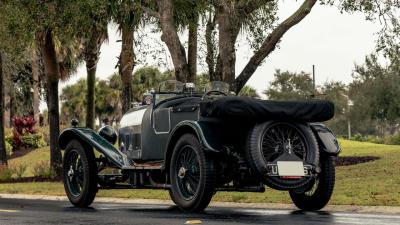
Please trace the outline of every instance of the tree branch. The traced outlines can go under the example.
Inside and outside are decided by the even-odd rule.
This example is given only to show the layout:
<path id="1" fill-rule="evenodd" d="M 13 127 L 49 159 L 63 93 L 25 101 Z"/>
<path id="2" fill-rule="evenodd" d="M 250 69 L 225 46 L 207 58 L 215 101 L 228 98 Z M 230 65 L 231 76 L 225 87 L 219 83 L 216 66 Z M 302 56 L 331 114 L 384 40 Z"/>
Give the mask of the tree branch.
<path id="1" fill-rule="evenodd" d="M 187 62 L 186 53 L 185 49 L 181 43 L 177 30 L 174 23 L 173 6 L 173 0 L 157 0 L 158 8 L 158 12 L 160 16 L 160 24 L 162 32 L 161 40 L 166 44 L 169 50 L 175 69 L 175 73 L 177 80 L 182 82 L 186 82 L 189 74 L 189 67 Z"/>
<path id="2" fill-rule="evenodd" d="M 305 18 L 311 11 L 317 0 L 305 0 L 298 10 L 274 29 L 270 35 L 266 38 L 259 50 L 255 53 L 246 66 L 240 74 L 235 80 L 234 87 L 232 87 L 235 92 L 239 93 L 240 91 L 251 77 L 262 62 L 276 47 L 276 46 L 286 32 Z"/>

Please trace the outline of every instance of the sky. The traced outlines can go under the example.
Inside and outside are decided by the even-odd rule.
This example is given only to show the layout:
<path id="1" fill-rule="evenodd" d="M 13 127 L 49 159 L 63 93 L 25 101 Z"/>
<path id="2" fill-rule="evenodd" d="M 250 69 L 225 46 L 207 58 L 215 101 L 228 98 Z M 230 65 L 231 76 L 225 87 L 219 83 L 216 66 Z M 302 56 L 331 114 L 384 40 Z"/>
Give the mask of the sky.
<path id="1" fill-rule="evenodd" d="M 351 80 L 351 75 L 355 64 L 362 64 L 366 56 L 375 50 L 376 33 L 380 30 L 381 24 L 366 21 L 363 15 L 359 13 L 353 14 L 341 14 L 337 8 L 333 6 L 324 6 L 317 4 L 306 18 L 297 25 L 288 31 L 282 39 L 278 47 L 264 62 L 257 70 L 248 83 L 260 93 L 266 89 L 273 78 L 274 71 L 277 69 L 295 72 L 305 71 L 311 73 L 312 69 L 312 64 L 316 66 L 316 84 L 322 84 L 327 81 L 341 81 L 348 84 Z M 98 65 L 97 75 L 99 79 L 106 79 L 116 71 L 115 68 L 121 47 L 120 36 L 114 24 L 109 26 L 109 41 L 102 46 L 100 58 Z M 246 43 L 246 39 L 242 38 L 239 41 L 239 47 L 237 51 L 237 59 L 236 72 L 238 75 L 252 55 L 252 51 Z M 282 1 L 278 11 L 278 15 L 281 21 L 288 17 L 298 8 L 302 1 Z M 60 89 L 81 79 L 86 77 L 86 69 L 84 64 L 79 67 L 76 74 L 71 77 L 68 81 L 61 83 Z M 153 65 L 157 64 L 150 55 L 144 60 L 148 65 Z M 157 39 L 159 40 L 160 34 L 152 34 L 151 38 L 142 41 L 153 42 Z M 167 66 L 161 69 L 173 69 L 170 59 L 164 59 Z M 200 67 L 199 71 L 206 71 L 205 68 Z M 182 39 L 185 40 L 185 34 L 182 34 Z"/>

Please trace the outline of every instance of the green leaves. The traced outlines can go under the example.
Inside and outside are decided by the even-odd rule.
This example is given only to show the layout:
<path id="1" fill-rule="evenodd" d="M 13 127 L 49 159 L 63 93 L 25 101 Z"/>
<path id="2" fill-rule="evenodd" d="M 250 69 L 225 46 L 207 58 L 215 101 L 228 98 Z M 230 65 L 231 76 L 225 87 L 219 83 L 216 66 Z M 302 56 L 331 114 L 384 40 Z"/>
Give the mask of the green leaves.
<path id="1" fill-rule="evenodd" d="M 305 99 L 311 96 L 314 92 L 313 87 L 313 83 L 312 79 L 310 75 L 304 72 L 298 73 L 292 73 L 288 71 L 284 71 L 276 70 L 274 80 L 270 83 L 270 87 L 263 93 L 270 99 L 275 100 L 298 100 Z"/>

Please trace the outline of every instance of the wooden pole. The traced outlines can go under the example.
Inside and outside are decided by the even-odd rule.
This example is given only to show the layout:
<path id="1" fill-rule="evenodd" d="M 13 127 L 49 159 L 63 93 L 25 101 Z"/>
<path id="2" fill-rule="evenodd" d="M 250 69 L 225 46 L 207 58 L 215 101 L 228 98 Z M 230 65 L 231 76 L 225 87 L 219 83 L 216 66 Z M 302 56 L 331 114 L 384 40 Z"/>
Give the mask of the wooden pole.
<path id="1" fill-rule="evenodd" d="M 315 70 L 315 65 L 313 65 L 313 85 L 314 95 L 316 91 L 316 85 Z"/>

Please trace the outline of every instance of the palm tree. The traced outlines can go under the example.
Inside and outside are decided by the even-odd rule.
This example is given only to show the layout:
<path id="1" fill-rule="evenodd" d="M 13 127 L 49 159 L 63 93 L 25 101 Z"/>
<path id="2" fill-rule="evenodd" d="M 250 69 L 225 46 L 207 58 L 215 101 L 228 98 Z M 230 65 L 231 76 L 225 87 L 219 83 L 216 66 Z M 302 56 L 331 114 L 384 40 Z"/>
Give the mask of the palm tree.
<path id="1" fill-rule="evenodd" d="M 60 98 L 62 102 L 61 113 L 62 111 L 62 116 L 61 120 L 65 123 L 67 123 L 73 118 L 74 118 L 79 115 L 85 115 L 86 105 L 87 105 L 85 95 L 87 93 L 86 88 L 87 88 L 87 84 L 85 79 L 81 79 L 74 84 L 73 85 L 69 85 L 63 88 L 61 92 Z"/>
<path id="2" fill-rule="evenodd" d="M 50 163 L 52 168 L 57 174 L 61 174 L 61 164 L 62 158 L 61 153 L 58 146 L 57 140 L 60 133 L 59 126 L 59 108 L 58 89 L 60 74 L 60 68 L 57 59 L 55 44 L 52 29 L 47 29 L 44 33 L 43 41 L 41 41 L 41 50 L 43 54 L 45 74 L 46 79 L 47 93 L 47 100 L 49 117 L 50 133 Z"/>
<path id="3" fill-rule="evenodd" d="M 198 0 L 196 1 L 173 1 L 174 7 L 174 17 L 175 25 L 179 30 L 188 29 L 188 43 L 187 56 L 188 72 L 186 82 L 196 82 L 197 69 L 198 47 L 198 26 L 200 18 L 206 13 L 208 2 L 204 0 Z"/>
<path id="4" fill-rule="evenodd" d="M 33 114 L 35 121 L 39 122 L 39 116 L 40 110 L 39 112 L 40 98 L 40 79 L 44 77 L 41 59 L 40 51 L 38 48 L 36 43 L 33 43 L 31 47 L 31 57 L 32 77 L 32 91 L 33 89 L 32 98 L 32 102 Z"/>
<path id="5" fill-rule="evenodd" d="M 145 93 L 152 90 L 150 89 L 155 89 L 161 78 L 161 73 L 157 68 L 151 67 L 144 67 L 142 68 L 137 70 L 134 74 L 134 76 L 132 84 L 134 88 L 133 97 L 134 95 L 134 100 L 138 101 L 142 101 L 142 97 L 144 93 Z"/>
<path id="6" fill-rule="evenodd" d="M 135 29 L 139 26 L 141 19 L 141 13 L 135 5 L 133 1 L 127 0 L 122 0 L 120 1 L 112 1 L 111 8 L 113 19 L 117 24 L 122 37 L 122 46 L 118 64 L 119 70 L 119 74 L 121 75 L 122 85 L 122 109 L 123 113 L 127 112 L 130 109 L 133 96 L 132 83 L 132 75 L 135 64 L 134 41 L 134 33 Z"/>
<path id="7" fill-rule="evenodd" d="M 60 79 L 66 79 L 74 72 L 75 72 L 79 64 L 78 57 L 80 53 L 79 50 L 81 45 L 79 41 L 71 41 L 65 44 L 55 37 L 51 29 L 47 29 L 43 34 L 44 36 L 38 38 L 44 38 L 39 42 L 43 56 L 44 68 L 46 80 L 46 87 L 48 111 L 49 115 L 50 143 L 50 163 L 54 171 L 59 175 L 61 174 L 61 165 L 62 157 L 58 145 L 58 138 L 60 133 L 59 122 L 59 103 L 58 88 Z"/>
<path id="8" fill-rule="evenodd" d="M 97 64 L 99 59 L 101 46 L 108 38 L 108 33 L 107 28 L 110 12 L 109 14 L 107 1 L 101 0 L 96 1 L 80 1 L 76 2 L 82 11 L 81 19 L 77 21 L 86 26 L 80 26 L 84 29 L 83 31 L 82 40 L 84 49 L 83 56 L 86 63 L 87 75 L 87 93 L 86 97 L 87 101 L 86 114 L 86 127 L 94 129 L 95 111 L 95 90 L 96 74 Z M 90 11 L 86 9 L 90 7 Z"/>
<path id="9" fill-rule="evenodd" d="M 100 27 L 98 27 L 95 25 L 92 26 L 90 38 L 84 42 L 84 58 L 86 63 L 87 75 L 87 98 L 86 121 L 86 127 L 93 129 L 94 128 L 95 110 L 95 89 L 96 73 L 97 63 L 99 59 L 101 44 L 106 40 L 108 35 L 107 32 L 107 21 L 104 21 Z"/>

